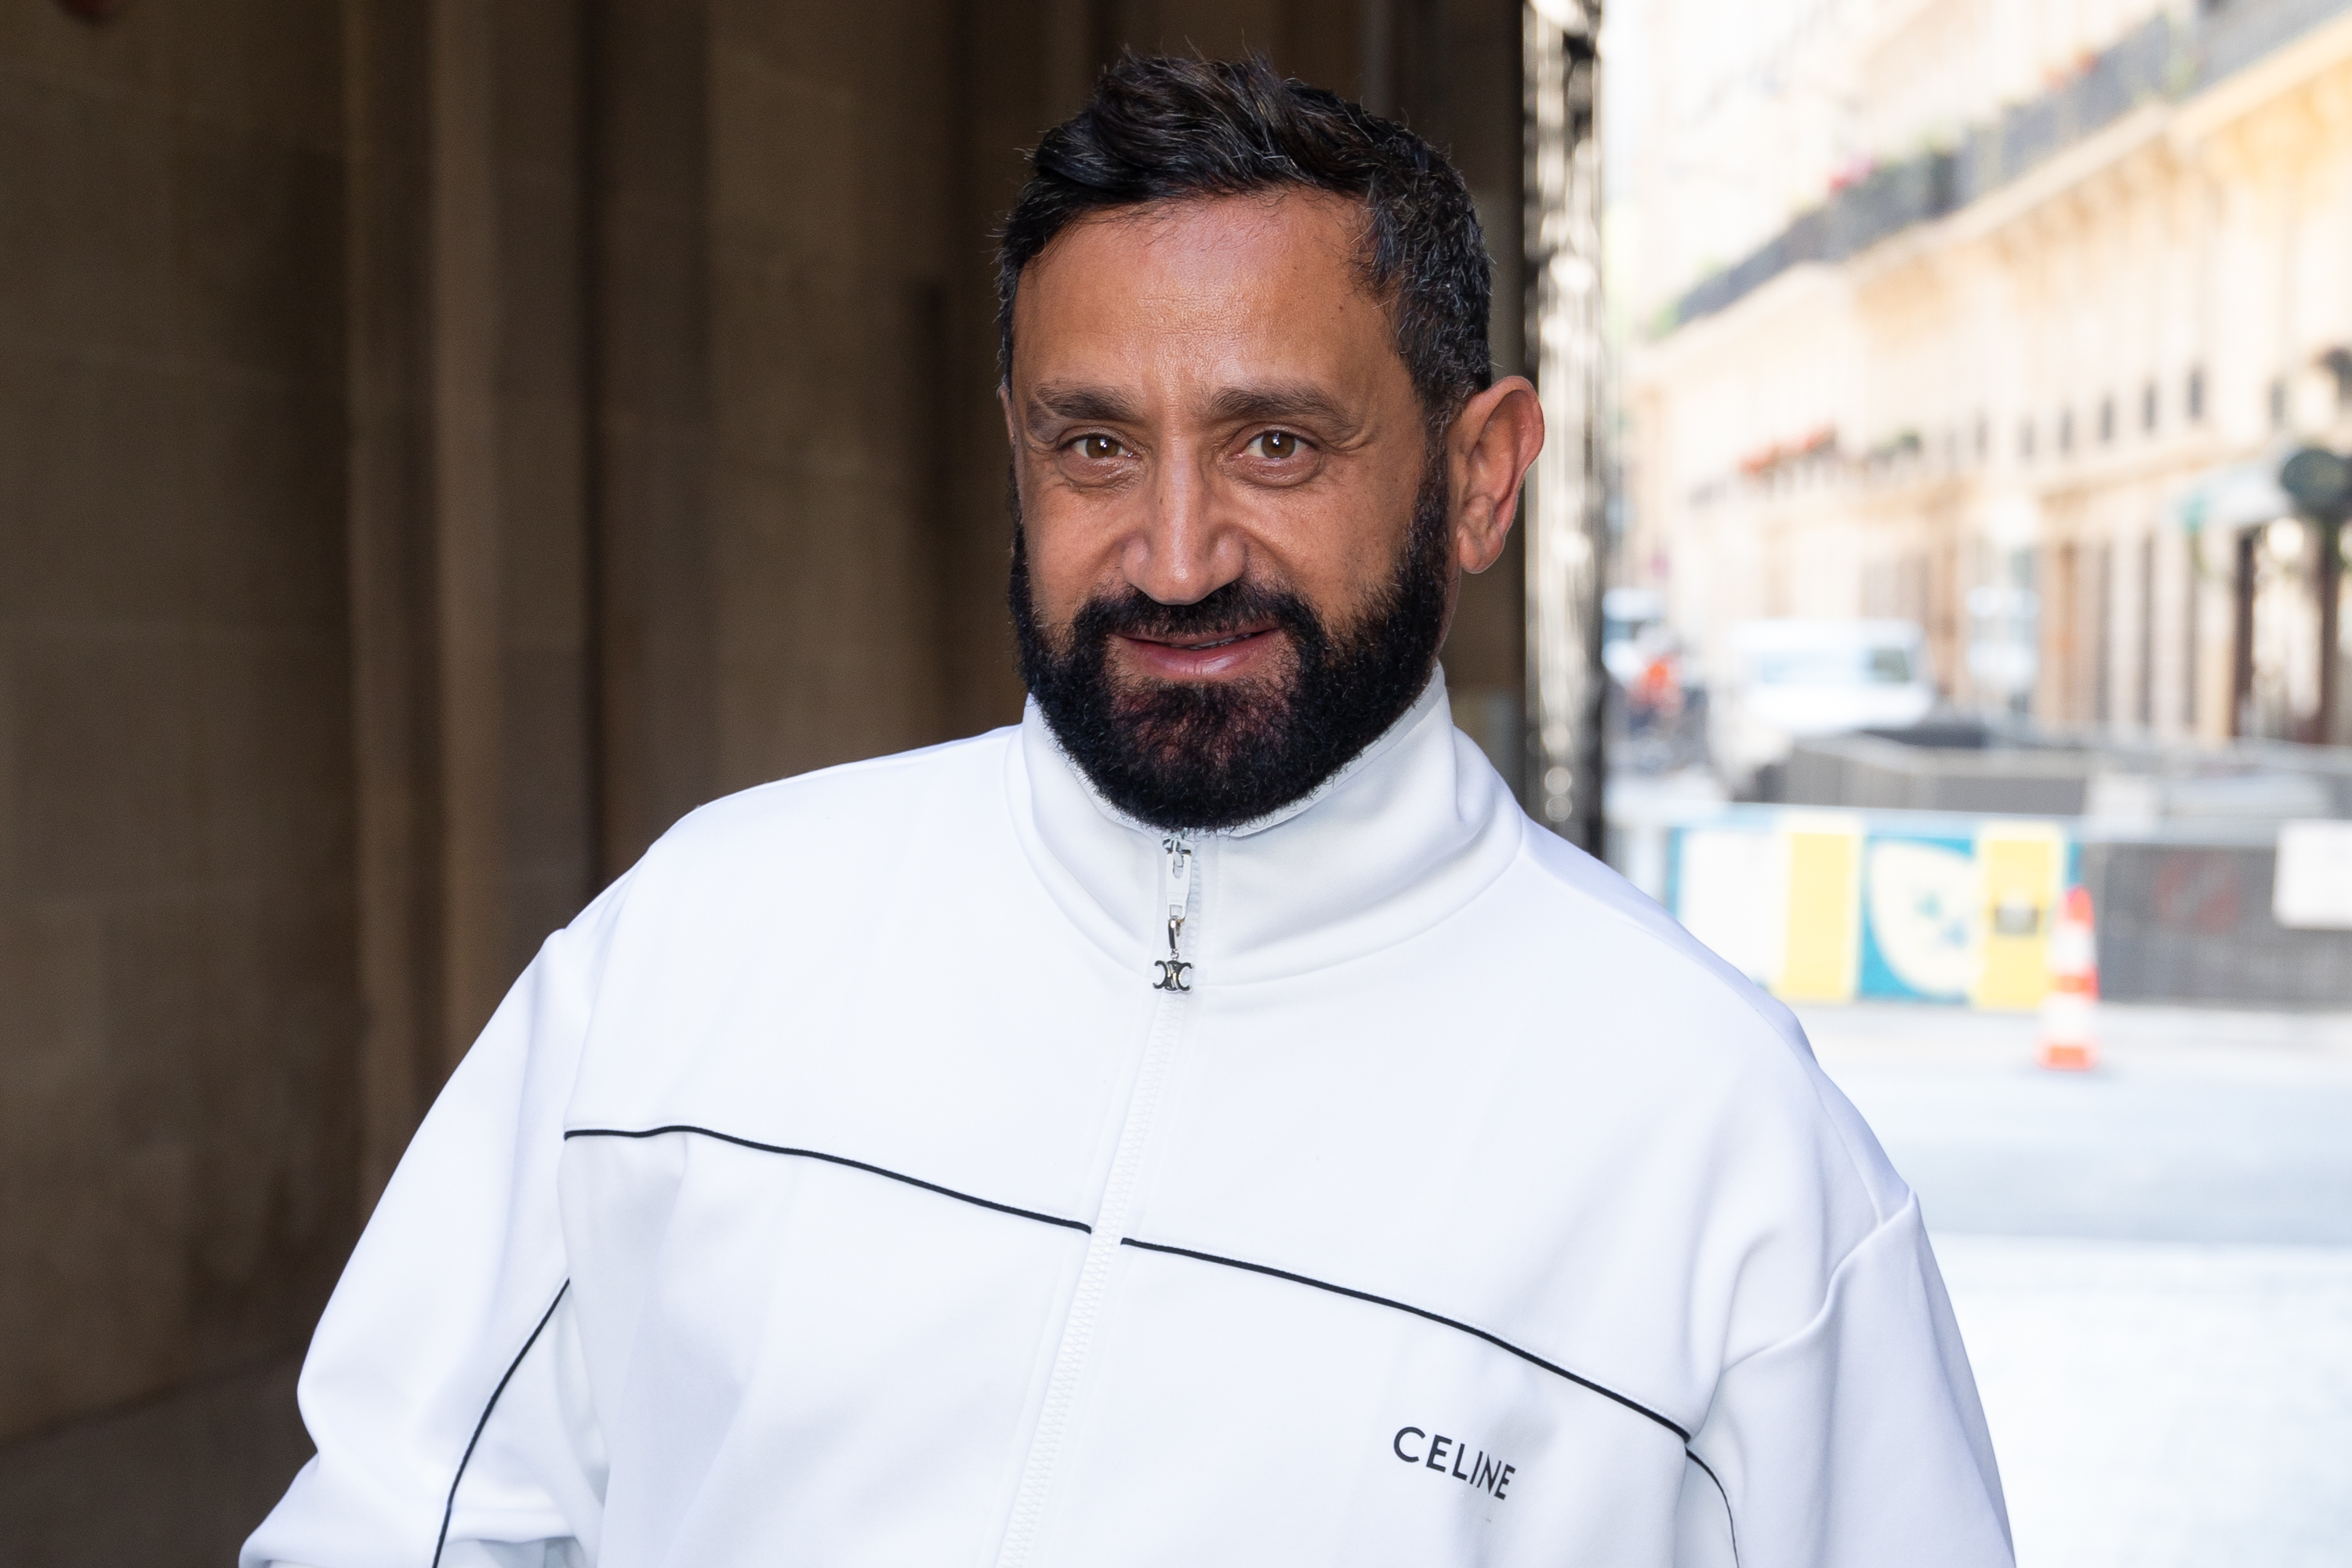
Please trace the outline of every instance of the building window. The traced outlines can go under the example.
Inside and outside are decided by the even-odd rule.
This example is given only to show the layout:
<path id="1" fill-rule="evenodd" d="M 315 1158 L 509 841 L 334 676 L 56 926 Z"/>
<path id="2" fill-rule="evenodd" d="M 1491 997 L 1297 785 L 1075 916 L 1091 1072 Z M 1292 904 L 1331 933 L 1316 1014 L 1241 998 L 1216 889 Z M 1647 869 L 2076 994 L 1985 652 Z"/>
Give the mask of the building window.
<path id="1" fill-rule="evenodd" d="M 2287 424 L 2288 404 L 2288 387 L 2284 377 L 2275 377 L 2270 384 L 2268 397 L 2268 411 L 2271 428 L 2274 431 L 2284 429 Z"/>
<path id="2" fill-rule="evenodd" d="M 2185 416 L 2190 424 L 2202 423 L 2205 412 L 2205 375 L 2201 367 L 2195 367 L 2189 372 L 2185 390 Z"/>
<path id="3" fill-rule="evenodd" d="M 2116 434 L 2116 404 L 2112 395 L 2103 398 L 2100 407 L 2098 425 L 2098 436 L 2102 445 L 2112 444 Z"/>
<path id="4" fill-rule="evenodd" d="M 2157 384 L 2152 380 L 2145 386 L 2142 399 L 2141 420 L 2143 432 L 2152 434 L 2157 429 L 2159 411 L 2159 391 Z"/>

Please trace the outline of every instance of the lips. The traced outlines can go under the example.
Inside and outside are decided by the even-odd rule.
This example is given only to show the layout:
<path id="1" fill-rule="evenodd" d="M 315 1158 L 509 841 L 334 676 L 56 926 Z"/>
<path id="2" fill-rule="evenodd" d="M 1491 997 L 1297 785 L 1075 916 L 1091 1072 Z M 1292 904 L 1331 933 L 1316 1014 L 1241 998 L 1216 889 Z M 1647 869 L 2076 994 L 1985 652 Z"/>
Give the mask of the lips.
<path id="1" fill-rule="evenodd" d="M 1243 679 L 1259 670 L 1281 646 L 1275 635 L 1282 629 L 1278 624 L 1261 623 L 1235 627 L 1230 625 L 1195 629 L 1158 628 L 1150 634 L 1129 631 L 1117 634 L 1125 647 L 1119 660 L 1129 672 L 1147 680 L 1185 683 L 1215 683 Z"/>
<path id="2" fill-rule="evenodd" d="M 1217 631 L 1207 636 L 1184 638 L 1129 632 L 1125 634 L 1132 640 L 1190 653 L 1204 652 L 1228 647 L 1266 635 L 1277 628 L 1270 625 L 1260 625 L 1235 629 Z"/>

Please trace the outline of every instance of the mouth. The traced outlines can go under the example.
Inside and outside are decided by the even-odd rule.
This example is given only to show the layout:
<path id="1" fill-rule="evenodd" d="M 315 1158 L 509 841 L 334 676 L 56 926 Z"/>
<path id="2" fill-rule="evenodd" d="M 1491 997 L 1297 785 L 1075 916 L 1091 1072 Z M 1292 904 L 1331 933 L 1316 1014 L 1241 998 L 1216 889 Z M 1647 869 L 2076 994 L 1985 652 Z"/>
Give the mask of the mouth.
<path id="1" fill-rule="evenodd" d="M 1129 634 L 1132 641 L 1192 653 L 1205 652 L 1234 646 L 1268 634 L 1276 628 L 1270 624 L 1216 633 L 1207 637 L 1181 639 Z"/>
<path id="2" fill-rule="evenodd" d="M 1268 621 L 1186 637 L 1157 637 L 1129 633 L 1121 635 L 1133 669 L 1159 679 L 1183 681 L 1215 681 L 1240 678 L 1261 666 L 1267 651 L 1276 646 L 1277 623 Z"/>

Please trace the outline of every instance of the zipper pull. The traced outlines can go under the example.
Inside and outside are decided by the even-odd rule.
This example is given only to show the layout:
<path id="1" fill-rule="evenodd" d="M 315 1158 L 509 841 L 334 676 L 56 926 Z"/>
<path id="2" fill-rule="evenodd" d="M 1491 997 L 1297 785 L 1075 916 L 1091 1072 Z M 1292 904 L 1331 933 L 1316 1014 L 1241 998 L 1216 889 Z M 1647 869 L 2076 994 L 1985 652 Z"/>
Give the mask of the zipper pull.
<path id="1" fill-rule="evenodd" d="M 1192 866 L 1193 852 L 1187 837 L 1179 833 L 1163 840 L 1163 890 L 1167 911 L 1168 958 L 1153 962 L 1160 973 L 1153 988 L 1166 993 L 1183 994 L 1191 990 L 1188 975 L 1192 964 L 1181 959 L 1180 942 L 1189 905 Z"/>

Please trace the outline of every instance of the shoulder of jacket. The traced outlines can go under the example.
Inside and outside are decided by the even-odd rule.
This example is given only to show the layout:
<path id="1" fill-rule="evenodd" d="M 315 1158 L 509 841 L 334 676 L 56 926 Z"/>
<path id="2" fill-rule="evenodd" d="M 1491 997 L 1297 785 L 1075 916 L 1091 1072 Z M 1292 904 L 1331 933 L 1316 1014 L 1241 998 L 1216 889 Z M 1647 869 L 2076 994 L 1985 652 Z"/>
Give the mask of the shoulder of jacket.
<path id="1" fill-rule="evenodd" d="M 1801 1136 L 1828 1139 L 1838 1147 L 1872 1208 L 1882 1221 L 1899 1212 L 1911 1195 L 1864 1120 L 1822 1068 L 1800 1022 L 1790 1009 L 1693 936 L 1667 911 L 1601 861 L 1532 823 L 1524 837 L 1523 864 L 1561 905 L 1563 916 L 1591 942 L 1608 942 L 1613 962 L 1591 966 L 1579 979 L 1621 991 L 1624 1008 L 1645 1020 L 1643 1048 L 1742 1087 L 1726 1100 L 1751 1118 L 1778 1112 Z"/>
<path id="2" fill-rule="evenodd" d="M 1005 750 L 1017 731 L 1009 727 L 934 746 L 845 763 L 762 784 L 720 797 L 688 813 L 659 837 L 644 858 L 646 868 L 729 859 L 766 847 L 789 847 L 820 837 L 829 845 L 874 834 L 898 836 L 939 809 L 941 799 L 961 803 L 966 814 L 999 784 Z"/>
<path id="3" fill-rule="evenodd" d="M 1663 908 L 1603 863 L 1554 834 L 1531 825 L 1523 837 L 1523 861 L 1559 902 L 1564 917 L 1580 926 L 1612 930 L 1652 962 L 1642 965 L 1643 984 L 1655 982 L 1654 964 L 1675 974 L 1682 983 L 1658 1001 L 1706 1008 L 1713 1004 L 1749 1015 L 1756 1027 L 1739 1031 L 1742 1046 L 1811 1061 L 1811 1052 L 1792 1013 L 1693 936 Z"/>

